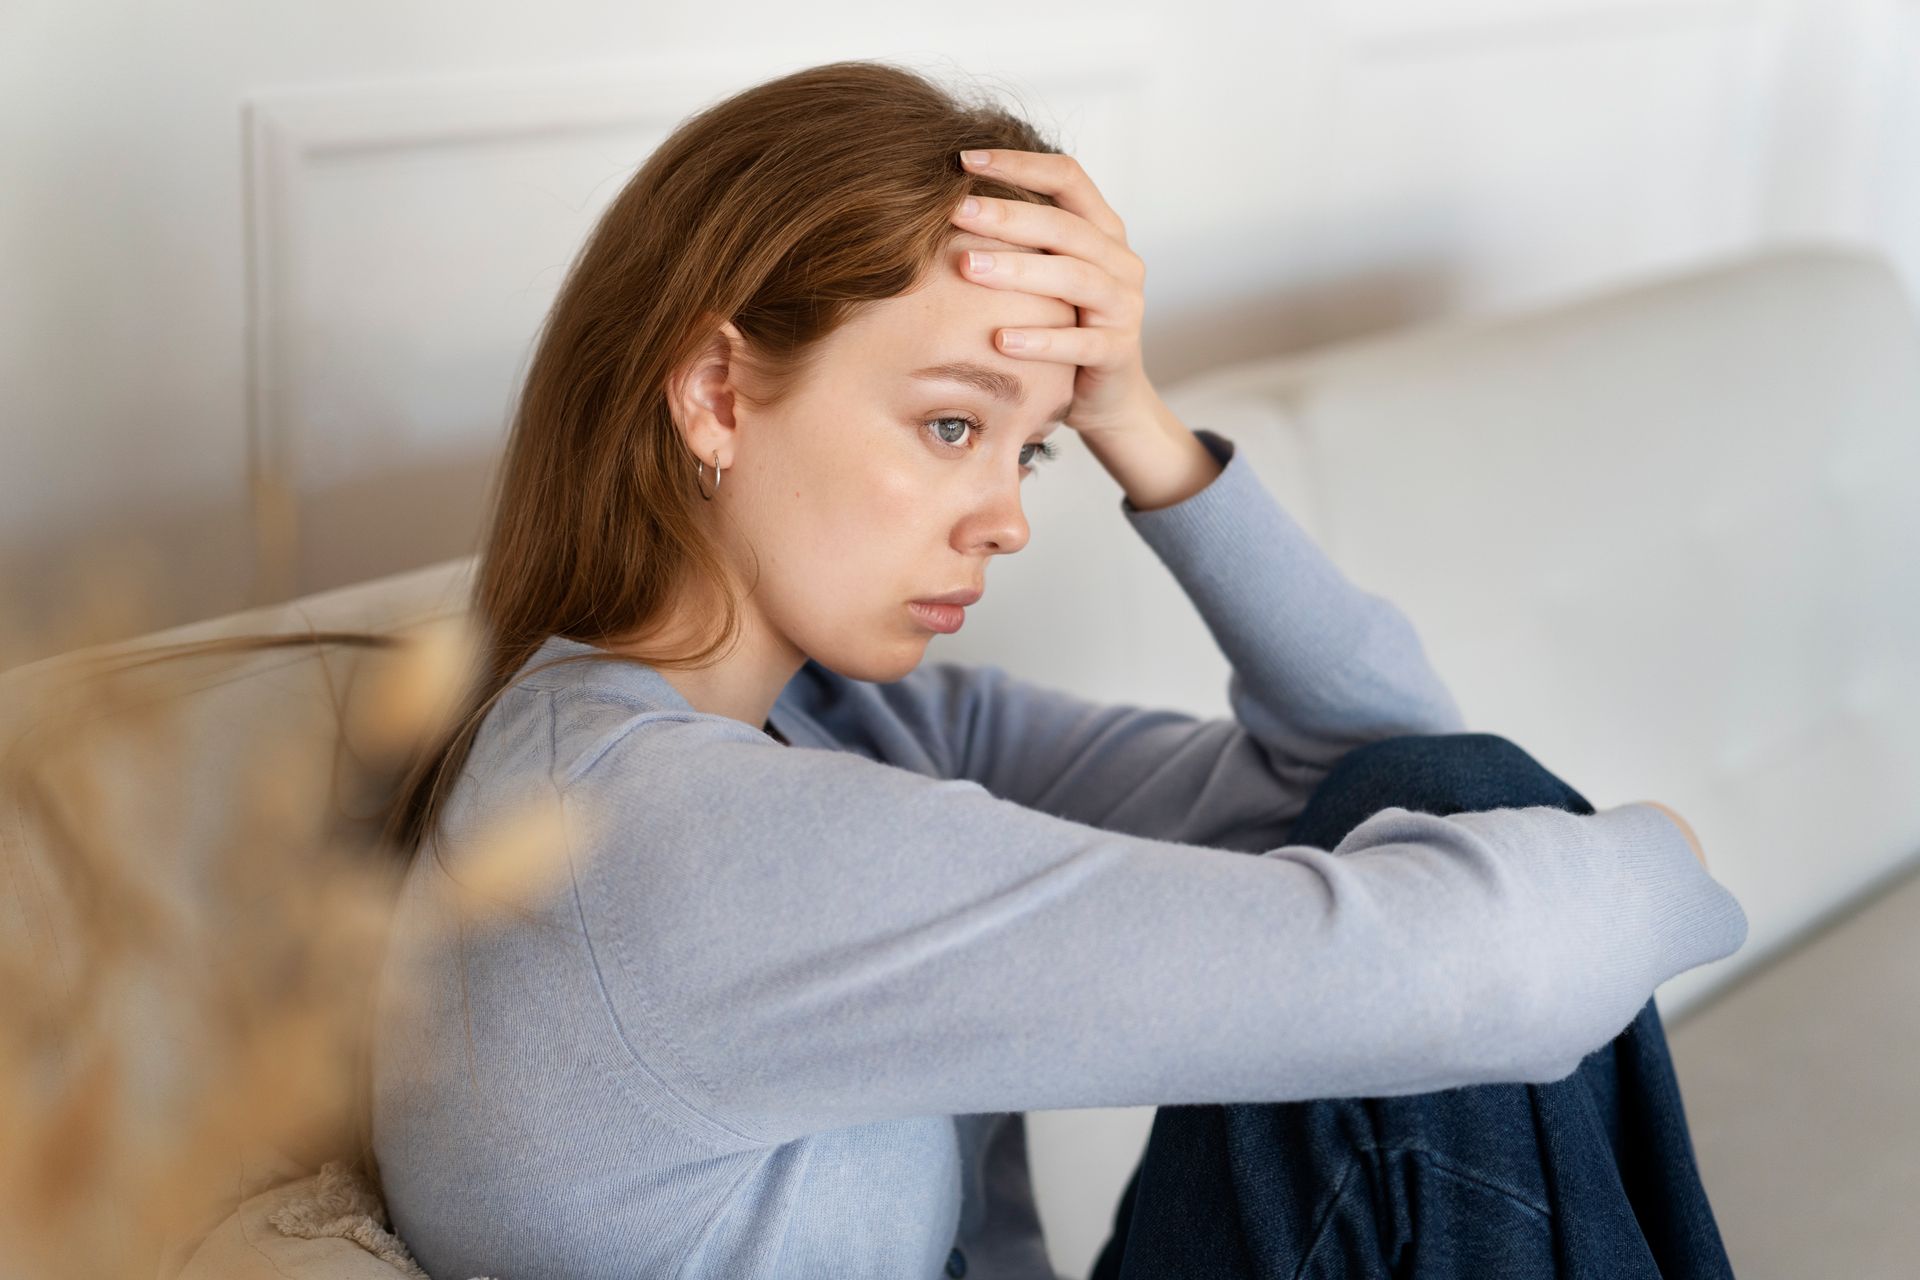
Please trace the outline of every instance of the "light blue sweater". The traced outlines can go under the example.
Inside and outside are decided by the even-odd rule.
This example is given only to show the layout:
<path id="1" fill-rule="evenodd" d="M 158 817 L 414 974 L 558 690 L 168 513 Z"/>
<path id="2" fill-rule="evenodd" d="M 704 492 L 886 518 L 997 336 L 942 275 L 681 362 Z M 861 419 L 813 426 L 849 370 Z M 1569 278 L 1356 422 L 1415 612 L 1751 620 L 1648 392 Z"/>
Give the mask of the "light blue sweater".
<path id="1" fill-rule="evenodd" d="M 467 931 L 464 968 L 429 941 L 450 917 L 447 876 L 431 856 L 416 857 L 399 900 L 390 964 L 425 974 L 425 1010 L 403 1018 L 384 1000 L 375 1042 L 375 1147 L 394 1224 L 434 1280 L 869 1278 L 1051 1279 L 1028 1180 L 1023 1110 L 1417 1093 L 1484 1082 L 1557 1080 L 1624 1028 L 1664 979 L 1737 950 L 1748 926 L 1737 900 L 1701 867 L 1676 823 L 1638 802 L 1583 816 L 1544 806 L 1436 816 L 1388 807 L 1329 850 L 1284 843 L 1311 790 L 1345 751 L 1385 736 L 1466 730 L 1404 614 L 1350 582 L 1273 497 L 1227 438 L 1197 430 L 1225 470 L 1180 504 L 1121 514 L 1175 575 L 1232 666 L 1229 720 L 1085 701 L 988 666 L 929 661 L 894 685 L 853 681 L 808 661 L 770 716 L 791 747 L 739 720 L 696 711 L 652 668 L 580 662 L 529 677 L 490 712 L 447 810 L 443 853 L 456 874 L 475 826 L 543 791 L 564 798 L 571 874 L 521 921 Z M 590 646 L 553 636 L 528 667 Z"/>

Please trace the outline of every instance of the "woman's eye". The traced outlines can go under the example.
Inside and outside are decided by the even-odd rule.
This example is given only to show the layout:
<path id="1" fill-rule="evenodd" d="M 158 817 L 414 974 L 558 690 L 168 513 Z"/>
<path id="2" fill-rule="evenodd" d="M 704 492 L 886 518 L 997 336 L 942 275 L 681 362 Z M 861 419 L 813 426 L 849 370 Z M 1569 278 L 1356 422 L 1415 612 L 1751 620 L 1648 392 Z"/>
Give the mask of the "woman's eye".
<path id="1" fill-rule="evenodd" d="M 965 450 L 959 438 L 949 438 L 942 424 L 959 424 L 960 428 L 970 429 L 975 437 L 985 435 L 984 428 L 972 418 L 961 416 L 941 416 L 928 421 L 927 425 L 933 428 L 936 436 L 942 444 Z"/>
<path id="2" fill-rule="evenodd" d="M 963 453 L 986 434 L 987 428 L 983 423 L 965 415 L 946 415 L 927 420 L 925 425 L 931 428 L 939 444 Z M 1032 442 L 1024 447 L 1020 461 L 1023 473 L 1030 473 L 1036 469 L 1033 463 L 1051 461 L 1057 456 L 1058 448 L 1050 442 Z M 971 444 L 959 443 L 962 430 L 972 433 L 966 437 Z"/>
<path id="3" fill-rule="evenodd" d="M 1028 466 L 1029 470 L 1035 469 L 1030 464 L 1036 462 L 1051 462 L 1057 455 L 1059 447 L 1048 441 L 1030 443 L 1027 447 L 1037 452 L 1023 459 L 1023 466 Z"/>

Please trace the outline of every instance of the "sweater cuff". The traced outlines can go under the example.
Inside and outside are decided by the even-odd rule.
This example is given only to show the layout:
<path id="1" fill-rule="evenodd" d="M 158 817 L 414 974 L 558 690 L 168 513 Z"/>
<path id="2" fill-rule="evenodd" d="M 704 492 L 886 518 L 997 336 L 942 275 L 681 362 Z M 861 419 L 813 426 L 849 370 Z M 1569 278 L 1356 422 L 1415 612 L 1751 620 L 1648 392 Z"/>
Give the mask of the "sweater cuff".
<path id="1" fill-rule="evenodd" d="M 1681 827 L 1660 809 L 1642 802 L 1632 802 L 1596 812 L 1586 819 L 1618 857 L 1627 884 L 1641 895 L 1659 962 L 1657 981 L 1734 953 L 1745 943 L 1749 923 L 1737 899 L 1703 867 Z"/>
<path id="2" fill-rule="evenodd" d="M 1120 499 L 1121 510 L 1132 523 L 1141 528 L 1165 526 L 1183 530 L 1220 521 L 1214 509 L 1231 500 L 1231 491 L 1244 486 L 1255 479 L 1248 474 L 1251 470 L 1231 440 L 1208 428 L 1188 428 L 1222 467 L 1222 471 L 1200 489 L 1175 503 L 1143 511 L 1123 494 Z"/>

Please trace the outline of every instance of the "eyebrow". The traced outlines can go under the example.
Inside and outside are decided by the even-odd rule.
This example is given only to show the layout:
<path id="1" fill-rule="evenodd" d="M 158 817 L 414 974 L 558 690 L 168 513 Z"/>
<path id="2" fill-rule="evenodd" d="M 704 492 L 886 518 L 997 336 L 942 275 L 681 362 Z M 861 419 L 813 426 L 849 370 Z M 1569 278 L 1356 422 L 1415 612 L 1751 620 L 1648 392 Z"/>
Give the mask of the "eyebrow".
<path id="1" fill-rule="evenodd" d="M 908 376 L 917 379 L 955 382 L 970 386 L 998 400 L 1017 405 L 1025 402 L 1026 390 L 1024 383 L 1017 377 L 972 361 L 958 360 L 912 370 Z M 1049 415 L 1046 421 L 1050 423 L 1064 419 L 1074 402 L 1071 398 Z"/>

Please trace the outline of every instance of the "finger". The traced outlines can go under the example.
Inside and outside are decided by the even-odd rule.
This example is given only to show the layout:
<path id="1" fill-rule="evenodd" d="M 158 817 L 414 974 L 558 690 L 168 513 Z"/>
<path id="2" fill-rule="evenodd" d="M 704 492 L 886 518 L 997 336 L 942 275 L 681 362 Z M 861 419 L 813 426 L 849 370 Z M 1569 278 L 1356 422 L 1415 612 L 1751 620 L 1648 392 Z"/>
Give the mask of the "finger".
<path id="1" fill-rule="evenodd" d="M 1124 244 L 1116 241 L 1079 214 L 1060 207 L 1024 201 L 972 195 L 978 207 L 971 215 L 956 205 L 951 217 L 958 227 L 997 239 L 1046 249 L 1053 253 L 1079 257 L 1095 263 L 1119 278 L 1139 284 L 1145 276 L 1144 262 Z"/>
<path id="2" fill-rule="evenodd" d="M 1125 228 L 1120 218 L 1108 204 L 1076 158 L 1068 154 L 1000 149 L 962 152 L 963 163 L 969 171 L 1003 177 L 1017 185 L 1052 196 L 1062 206 L 1083 217 L 1119 242 L 1125 244 Z M 986 156 L 985 164 L 973 164 L 967 156 Z"/>
<path id="3" fill-rule="evenodd" d="M 1100 315 L 1099 323 L 1113 324 L 1137 320 L 1138 292 L 1090 262 L 1074 256 L 1008 251 L 960 250 L 959 263 L 962 274 L 974 282 L 996 288 L 1018 289 L 1056 298 Z"/>
<path id="4" fill-rule="evenodd" d="M 1104 367 L 1115 359 L 1118 344 L 1110 332 L 1082 327 L 1038 328 L 1001 329 L 996 336 L 996 347 L 1007 355 L 1028 359 L 1042 360 L 1095 368 Z M 1018 338 L 1019 345 L 1010 345 L 1010 340 Z"/>

